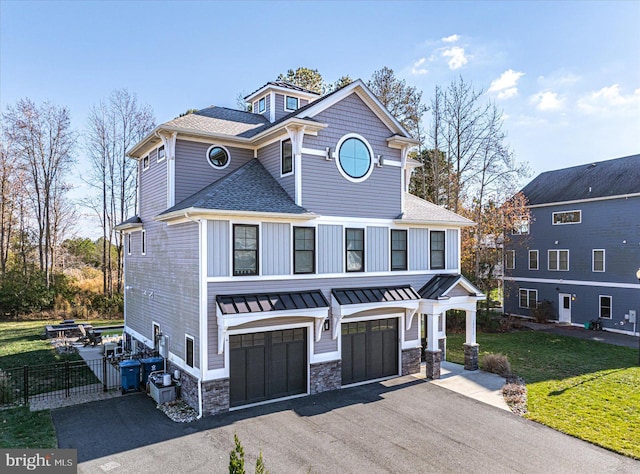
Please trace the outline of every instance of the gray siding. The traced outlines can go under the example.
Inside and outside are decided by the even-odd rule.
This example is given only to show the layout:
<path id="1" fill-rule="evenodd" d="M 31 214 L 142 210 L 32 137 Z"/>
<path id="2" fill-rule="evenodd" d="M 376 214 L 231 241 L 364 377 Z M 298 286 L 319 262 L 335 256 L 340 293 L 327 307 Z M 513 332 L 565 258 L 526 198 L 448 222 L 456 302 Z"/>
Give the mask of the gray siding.
<path id="1" fill-rule="evenodd" d="M 208 276 L 230 276 L 230 271 L 229 267 L 231 249 L 230 238 L 229 221 L 209 220 L 207 223 L 207 238 Z"/>
<path id="2" fill-rule="evenodd" d="M 343 243 L 343 228 L 339 225 L 317 225 L 318 257 L 318 273 L 339 273 L 343 271 L 343 262 L 344 258 Z"/>
<path id="3" fill-rule="evenodd" d="M 284 110 L 284 96 L 283 94 L 275 93 L 275 120 L 278 120 L 284 116 L 289 114 L 290 112 Z"/>
<path id="4" fill-rule="evenodd" d="M 262 251 L 260 252 L 262 263 L 262 275 L 287 275 L 291 273 L 291 267 L 290 263 L 291 257 L 291 235 L 290 224 L 286 223 L 273 223 L 267 222 L 262 225 Z"/>
<path id="5" fill-rule="evenodd" d="M 220 170 L 211 166 L 206 155 L 208 148 L 215 143 L 205 143 L 189 141 L 178 139 L 176 143 L 175 176 L 175 202 L 178 203 L 210 184 L 240 167 L 253 158 L 253 150 L 224 146 L 229 151 L 230 159 L 229 166 Z"/>
<path id="6" fill-rule="evenodd" d="M 375 167 L 367 181 L 354 183 L 344 179 L 338 170 L 335 160 L 327 161 L 321 156 L 304 155 L 302 159 L 302 206 L 321 215 L 356 217 L 395 218 L 401 213 L 401 168 L 389 166 Z M 304 146 L 309 148 L 323 150 L 327 147 L 334 149 L 341 137 L 348 133 L 358 133 L 366 139 L 373 149 L 374 157 L 381 154 L 387 159 L 400 160 L 400 151 L 389 148 L 386 141 L 392 134 L 389 130 L 362 101 L 357 95 L 353 94 L 317 115 L 313 119 L 330 125 L 316 137 L 304 136 Z"/>
<path id="7" fill-rule="evenodd" d="M 295 200 L 295 181 L 294 174 L 291 174 L 281 178 L 281 142 L 278 141 L 258 150 L 258 157 L 265 168 L 274 177 L 293 200 Z M 289 136 L 283 136 L 283 139 L 287 139 Z M 295 173 L 295 162 L 294 164 L 294 171 Z"/>
<path id="8" fill-rule="evenodd" d="M 140 216 L 145 226 L 148 219 L 149 221 L 167 208 L 167 188 L 166 179 L 167 159 L 157 164 L 157 148 L 149 156 L 149 168 L 141 172 L 140 177 Z M 140 161 L 140 167 L 142 162 Z"/>
<path id="9" fill-rule="evenodd" d="M 404 334 L 405 341 L 416 341 L 419 337 L 420 314 L 416 313 L 413 318 L 411 326 L 409 330 L 405 330 L 405 336 Z M 403 330 L 407 327 L 405 326 Z"/>
<path id="10" fill-rule="evenodd" d="M 328 331 L 322 330 L 321 337 L 320 341 L 315 342 L 314 349 L 314 354 L 321 354 L 325 353 L 334 352 L 338 350 L 338 339 L 333 340 L 332 337 L 333 328 L 330 328 Z M 337 337 L 341 337 L 339 333 Z"/>
<path id="11" fill-rule="evenodd" d="M 408 248 L 409 270 L 429 270 L 429 255 L 428 251 L 429 247 L 429 230 L 425 228 L 410 228 L 408 235 Z"/>
<path id="12" fill-rule="evenodd" d="M 389 267 L 390 252 L 389 247 L 389 229 L 386 227 L 367 227 L 366 232 L 365 244 L 366 260 L 365 270 L 369 272 L 388 271 Z"/>
<path id="13" fill-rule="evenodd" d="M 446 232 L 445 250 L 446 256 L 445 254 L 446 269 L 455 269 L 459 267 L 458 262 L 458 231 L 454 229 L 447 229 Z"/>

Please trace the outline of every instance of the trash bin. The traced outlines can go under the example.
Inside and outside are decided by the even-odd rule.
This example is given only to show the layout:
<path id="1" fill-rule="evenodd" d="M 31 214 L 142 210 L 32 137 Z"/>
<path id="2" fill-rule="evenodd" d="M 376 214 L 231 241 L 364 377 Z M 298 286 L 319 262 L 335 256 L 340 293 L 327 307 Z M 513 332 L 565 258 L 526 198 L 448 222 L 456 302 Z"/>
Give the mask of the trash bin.
<path id="1" fill-rule="evenodd" d="M 121 381 L 121 387 L 122 393 L 131 390 L 138 390 L 139 386 L 140 374 L 140 362 L 136 360 L 125 360 L 120 363 Z"/>
<path id="2" fill-rule="evenodd" d="M 589 322 L 585 322 L 584 325 L 584 329 L 589 330 L 591 327 L 591 323 Z"/>
<path id="3" fill-rule="evenodd" d="M 161 357 L 150 357 L 152 358 L 140 359 L 140 363 L 142 364 L 142 378 L 141 383 L 144 388 L 147 383 L 149 374 L 153 372 L 158 371 L 164 370 L 164 359 Z"/>

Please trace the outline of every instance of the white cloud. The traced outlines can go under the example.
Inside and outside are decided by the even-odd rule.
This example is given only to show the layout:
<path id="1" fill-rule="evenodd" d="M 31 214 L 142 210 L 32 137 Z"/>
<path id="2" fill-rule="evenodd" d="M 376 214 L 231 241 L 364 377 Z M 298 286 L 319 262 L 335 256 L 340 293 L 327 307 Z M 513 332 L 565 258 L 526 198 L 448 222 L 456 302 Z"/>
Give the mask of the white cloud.
<path id="1" fill-rule="evenodd" d="M 455 70 L 460 68 L 465 65 L 468 61 L 463 48 L 457 46 L 453 46 L 452 48 L 446 49 L 442 52 L 442 56 L 448 59 L 448 65 L 451 70 Z"/>
<path id="2" fill-rule="evenodd" d="M 442 38 L 441 41 L 443 42 L 450 43 L 455 42 L 459 40 L 460 36 L 456 34 L 454 34 L 447 37 Z"/>
<path id="3" fill-rule="evenodd" d="M 499 99 L 507 99 L 516 96 L 518 92 L 517 87 L 518 80 L 526 73 L 516 71 L 509 69 L 501 74 L 499 77 L 492 82 L 488 90 L 489 93 L 496 93 Z"/>
<path id="4" fill-rule="evenodd" d="M 560 97 L 557 93 L 548 90 L 546 91 L 540 92 L 532 96 L 531 100 L 535 105 L 537 110 L 545 111 L 561 110 L 564 106 L 565 99 Z"/>
<path id="5" fill-rule="evenodd" d="M 636 89 L 633 93 L 625 96 L 620 91 L 618 83 L 608 87 L 604 87 L 598 91 L 592 92 L 581 98 L 577 102 L 578 109 L 586 113 L 601 113 L 610 112 L 614 109 L 618 110 L 633 109 L 637 110 L 640 106 L 640 89 Z"/>
<path id="6" fill-rule="evenodd" d="M 425 62 L 426 62 L 426 58 L 423 57 L 414 63 L 411 69 L 412 74 L 417 75 L 423 75 L 428 73 L 428 70 L 424 67 L 422 67 Z"/>

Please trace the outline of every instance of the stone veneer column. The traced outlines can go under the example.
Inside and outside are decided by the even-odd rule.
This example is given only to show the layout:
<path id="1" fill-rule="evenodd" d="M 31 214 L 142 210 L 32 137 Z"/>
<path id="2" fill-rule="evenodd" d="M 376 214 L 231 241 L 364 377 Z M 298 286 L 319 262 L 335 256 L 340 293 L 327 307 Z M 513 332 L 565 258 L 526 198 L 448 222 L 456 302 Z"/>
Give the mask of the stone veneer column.
<path id="1" fill-rule="evenodd" d="M 229 378 L 202 382 L 203 412 L 204 415 L 212 415 L 229 411 L 230 406 L 229 389 Z"/>
<path id="2" fill-rule="evenodd" d="M 421 348 L 415 348 L 411 349 L 407 349 L 402 351 L 402 370 L 401 375 L 407 375 L 421 372 L 420 371 L 421 355 Z"/>
<path id="3" fill-rule="evenodd" d="M 429 350 L 425 351 L 426 373 L 426 377 L 429 379 L 439 379 L 441 374 L 441 363 L 442 351 L 438 350 L 432 351 Z"/>
<path id="4" fill-rule="evenodd" d="M 340 389 L 342 384 L 341 371 L 341 361 L 339 360 L 322 363 L 312 364 L 310 366 L 310 394 L 314 394 L 332 390 Z"/>
<path id="5" fill-rule="evenodd" d="M 467 343 L 463 344 L 464 352 L 464 366 L 465 370 L 478 370 L 479 367 L 478 364 L 479 344 L 475 343 L 472 344 Z"/>

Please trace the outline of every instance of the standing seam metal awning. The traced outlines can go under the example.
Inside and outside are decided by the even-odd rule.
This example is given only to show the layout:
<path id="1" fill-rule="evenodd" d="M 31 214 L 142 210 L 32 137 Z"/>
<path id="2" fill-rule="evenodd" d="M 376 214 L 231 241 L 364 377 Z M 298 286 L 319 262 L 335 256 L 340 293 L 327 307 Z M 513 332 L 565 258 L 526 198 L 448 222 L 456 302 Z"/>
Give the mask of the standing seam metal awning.
<path id="1" fill-rule="evenodd" d="M 332 289 L 332 294 L 339 305 L 374 303 L 386 303 L 390 302 L 418 300 L 422 297 L 410 286 L 389 287 L 363 288 Z"/>
<path id="2" fill-rule="evenodd" d="M 222 313 L 226 315 L 262 312 L 328 308 L 330 305 L 320 290 L 314 290 L 303 292 L 290 292 L 254 294 L 220 295 L 216 295 L 216 301 Z"/>

